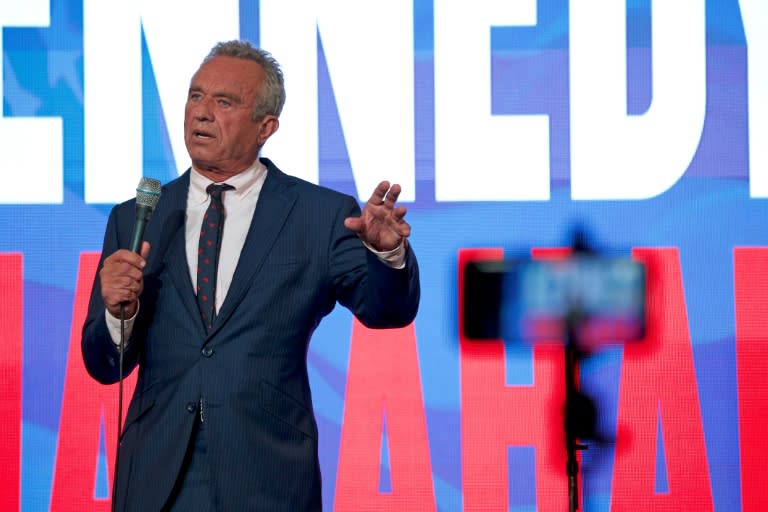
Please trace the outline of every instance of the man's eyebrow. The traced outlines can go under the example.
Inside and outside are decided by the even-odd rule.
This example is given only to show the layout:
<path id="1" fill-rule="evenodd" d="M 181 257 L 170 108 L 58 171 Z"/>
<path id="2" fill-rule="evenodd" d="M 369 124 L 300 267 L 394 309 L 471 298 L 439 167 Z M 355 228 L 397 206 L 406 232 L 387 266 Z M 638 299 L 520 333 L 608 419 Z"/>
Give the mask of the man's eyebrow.
<path id="1" fill-rule="evenodd" d="M 235 103 L 241 103 L 243 102 L 241 97 L 235 94 L 224 92 L 215 92 L 210 95 L 216 98 L 223 98 L 228 99 Z M 189 89 L 188 94 L 195 93 L 204 93 L 203 88 L 198 86 L 191 86 Z"/>

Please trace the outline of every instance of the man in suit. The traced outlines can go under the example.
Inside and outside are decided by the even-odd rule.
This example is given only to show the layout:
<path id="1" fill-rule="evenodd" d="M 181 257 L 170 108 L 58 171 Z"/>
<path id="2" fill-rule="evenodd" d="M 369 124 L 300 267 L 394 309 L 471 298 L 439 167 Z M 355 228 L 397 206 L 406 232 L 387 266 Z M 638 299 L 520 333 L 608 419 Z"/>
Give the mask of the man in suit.
<path id="1" fill-rule="evenodd" d="M 411 227 L 404 221 L 405 207 L 395 205 L 401 187 L 380 182 L 361 212 L 353 198 L 283 174 L 271 161 L 257 157 L 262 146 L 275 131 L 285 97 L 282 74 L 273 57 L 245 42 L 232 41 L 216 45 L 192 78 L 185 111 L 185 140 L 192 162 L 192 169 L 163 187 L 162 196 L 148 224 L 140 254 L 127 250 L 135 219 L 135 200 L 115 206 L 110 215 L 82 339 L 83 358 L 90 374 L 102 384 L 118 381 L 121 308 L 125 318 L 124 373 L 138 367 L 138 382 L 126 416 L 120 445 L 114 498 L 116 511 L 182 510 L 187 511 L 305 511 L 322 509 L 316 426 L 307 375 L 306 354 L 312 332 L 337 302 L 351 310 L 364 325 L 380 328 L 407 326 L 414 319 L 419 304 L 418 264 L 407 240 Z M 212 205 L 207 186 L 224 183 L 232 187 L 221 195 L 224 216 L 213 297 L 207 297 L 207 275 L 198 282 L 205 248 L 200 226 Z"/>

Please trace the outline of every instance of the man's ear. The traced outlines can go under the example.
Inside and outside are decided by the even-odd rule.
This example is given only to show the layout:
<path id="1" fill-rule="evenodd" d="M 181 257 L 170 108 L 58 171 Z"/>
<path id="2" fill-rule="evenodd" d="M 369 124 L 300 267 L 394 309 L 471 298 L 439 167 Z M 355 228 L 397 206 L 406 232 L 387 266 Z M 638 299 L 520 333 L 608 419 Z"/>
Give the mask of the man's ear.
<path id="1" fill-rule="evenodd" d="M 260 122 L 261 126 L 260 127 L 258 140 L 259 142 L 259 146 L 263 146 L 266 141 L 278 130 L 279 126 L 279 121 L 277 117 L 273 115 L 265 115 Z"/>

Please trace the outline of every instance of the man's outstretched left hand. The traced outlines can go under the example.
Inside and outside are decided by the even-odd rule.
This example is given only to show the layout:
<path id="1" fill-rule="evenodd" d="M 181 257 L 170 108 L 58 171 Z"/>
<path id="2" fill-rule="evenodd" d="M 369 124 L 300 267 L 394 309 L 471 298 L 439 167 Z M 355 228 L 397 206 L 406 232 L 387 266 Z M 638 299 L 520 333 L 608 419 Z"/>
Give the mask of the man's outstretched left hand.
<path id="1" fill-rule="evenodd" d="M 398 247 L 410 234 L 410 225 L 404 220 L 407 210 L 404 206 L 396 206 L 396 201 L 402 189 L 399 184 L 390 185 L 389 181 L 382 181 L 376 188 L 362 210 L 360 217 L 349 217 L 345 219 L 344 223 L 347 228 L 356 232 L 361 239 L 377 251 L 389 251 Z"/>

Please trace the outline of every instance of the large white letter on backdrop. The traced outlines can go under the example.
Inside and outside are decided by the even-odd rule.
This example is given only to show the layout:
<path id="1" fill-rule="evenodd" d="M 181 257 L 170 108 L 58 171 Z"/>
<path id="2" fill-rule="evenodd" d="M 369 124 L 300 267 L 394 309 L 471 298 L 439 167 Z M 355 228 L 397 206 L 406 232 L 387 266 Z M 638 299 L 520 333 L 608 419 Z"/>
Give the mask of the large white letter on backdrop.
<path id="1" fill-rule="evenodd" d="M 259 4 L 260 10 L 259 45 L 274 55 L 280 64 L 285 75 L 286 103 L 281 114 L 279 129 L 267 142 L 261 154 L 274 160 L 276 164 L 289 173 L 314 183 L 318 183 L 318 120 L 317 81 L 317 33 L 316 2 L 309 0 L 297 0 L 290 2 L 278 0 L 261 0 Z"/>
<path id="2" fill-rule="evenodd" d="M 768 197 L 768 148 L 765 143 L 768 139 L 768 33 L 765 29 L 768 24 L 768 3 L 764 0 L 739 0 L 747 45 L 748 66 L 749 141 L 750 197 Z"/>
<path id="3" fill-rule="evenodd" d="M 0 187 L 0 203 L 9 204 L 50 203 L 63 203 L 63 133 L 62 120 L 58 117 L 4 117 L 0 110 L 0 139 L 2 143 L 0 154 L 0 170 L 3 174 L 4 187 Z M 0 67 L 0 96 L 4 96 L 5 56 L 3 50 L 2 27 L 46 27 L 50 25 L 50 6 L 48 0 L 27 0 L 23 2 L 0 2 Z M 24 186 L 31 176 L 34 176 L 34 186 Z"/>
<path id="4" fill-rule="evenodd" d="M 239 38 L 239 4 L 237 0 L 220 0 L 215 6 L 204 0 L 184 0 L 104 2 L 100 0 L 83 0 L 84 74 L 84 120 L 85 200 L 89 203 L 112 203 L 122 201 L 131 196 L 143 173 L 142 42 L 142 25 L 151 59 L 177 170 L 185 171 L 189 161 L 183 139 L 183 112 L 190 80 L 203 58 L 216 42 Z"/>
<path id="5" fill-rule="evenodd" d="M 549 200 L 549 119 L 547 115 L 491 115 L 491 26 L 528 26 L 537 24 L 536 0 L 457 2 L 446 0 L 434 2 L 435 120 L 435 194 L 438 201 Z"/>
<path id="6" fill-rule="evenodd" d="M 648 111 L 641 115 L 627 116 L 626 2 L 570 1 L 571 147 L 571 189 L 573 199 L 645 199 L 661 194 L 675 184 L 687 169 L 698 147 L 706 110 L 706 77 L 705 2 L 701 0 L 658 1 L 652 4 L 652 100 Z"/>
<path id="7" fill-rule="evenodd" d="M 279 0 L 260 0 L 260 45 L 272 53 L 281 64 L 285 73 L 287 100 L 278 131 L 265 146 L 264 153 L 288 172 L 314 182 L 318 181 L 317 33 L 321 36 L 335 98 L 359 198 L 367 199 L 377 183 L 385 178 L 403 185 L 401 200 L 412 201 L 415 197 L 413 40 L 413 3 L 404 1 L 348 2 L 337 0 L 286 2 Z"/>

